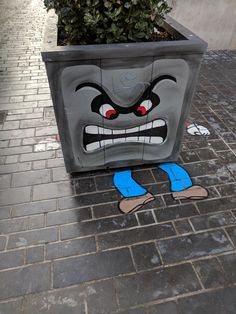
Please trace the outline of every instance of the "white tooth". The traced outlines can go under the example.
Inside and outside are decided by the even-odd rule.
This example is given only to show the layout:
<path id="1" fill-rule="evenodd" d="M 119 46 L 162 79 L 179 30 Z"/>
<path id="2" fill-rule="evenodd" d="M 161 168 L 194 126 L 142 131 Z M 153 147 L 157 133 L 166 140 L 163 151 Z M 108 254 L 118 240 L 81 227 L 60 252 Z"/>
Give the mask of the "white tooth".
<path id="1" fill-rule="evenodd" d="M 86 133 L 93 134 L 98 134 L 98 127 L 94 125 L 88 125 L 90 126 L 86 126 L 85 131 Z"/>
<path id="2" fill-rule="evenodd" d="M 163 142 L 163 138 L 161 137 L 151 137 L 150 142 L 151 143 L 159 144 Z"/>
<path id="3" fill-rule="evenodd" d="M 142 131 L 146 129 L 146 125 L 146 124 L 139 127 L 140 129 L 140 131 Z"/>
<path id="4" fill-rule="evenodd" d="M 112 144 L 113 143 L 111 139 L 109 140 L 104 140 L 100 141 L 101 148 L 102 147 L 106 145 Z"/>
<path id="5" fill-rule="evenodd" d="M 126 139 L 126 143 L 127 141 L 130 142 L 138 142 L 138 137 L 127 137 Z"/>
<path id="6" fill-rule="evenodd" d="M 112 130 L 113 134 L 124 134 L 125 132 L 125 130 Z"/>
<path id="7" fill-rule="evenodd" d="M 97 149 L 100 148 L 99 142 L 93 142 L 93 143 L 86 145 L 86 150 L 88 151 L 92 151 Z"/>
<path id="8" fill-rule="evenodd" d="M 146 124 L 146 129 L 148 129 L 152 128 L 152 122 L 150 122 Z"/>
<path id="9" fill-rule="evenodd" d="M 106 140 L 104 140 L 105 144 L 106 145 L 113 144 L 113 141 L 110 139 Z"/>
<path id="10" fill-rule="evenodd" d="M 164 126 L 166 124 L 164 120 L 158 119 L 160 120 L 155 120 L 153 123 L 153 128 L 158 127 Z"/>
<path id="11" fill-rule="evenodd" d="M 112 134 L 112 130 L 108 129 L 104 129 L 104 134 Z"/>
<path id="12" fill-rule="evenodd" d="M 134 128 L 126 129 L 126 133 L 132 133 L 140 131 L 139 130 L 139 128 L 137 127 Z"/>
<path id="13" fill-rule="evenodd" d="M 100 127 L 98 129 L 98 133 L 100 134 L 104 134 L 104 128 Z"/>
<path id="14" fill-rule="evenodd" d="M 118 139 L 114 139 L 113 142 L 116 143 L 124 143 L 125 142 L 125 138 L 116 138 Z"/>

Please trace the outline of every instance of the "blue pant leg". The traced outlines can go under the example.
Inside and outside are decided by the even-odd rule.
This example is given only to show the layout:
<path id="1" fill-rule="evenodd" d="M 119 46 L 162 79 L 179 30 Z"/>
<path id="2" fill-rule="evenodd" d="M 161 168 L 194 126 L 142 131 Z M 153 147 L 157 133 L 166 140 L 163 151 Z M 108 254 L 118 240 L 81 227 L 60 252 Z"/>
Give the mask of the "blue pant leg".
<path id="1" fill-rule="evenodd" d="M 174 163 L 165 163 L 158 165 L 159 168 L 165 172 L 166 172 L 169 178 L 171 186 L 171 191 L 174 192 L 178 192 L 186 189 L 192 186 L 192 181 L 187 171 L 178 165 Z"/>
<path id="2" fill-rule="evenodd" d="M 122 197 L 135 197 L 143 195 L 148 191 L 141 186 L 132 178 L 132 174 L 131 170 L 124 170 L 126 171 L 116 172 L 114 175 L 113 181 L 115 186 L 119 192 L 124 196 Z"/>

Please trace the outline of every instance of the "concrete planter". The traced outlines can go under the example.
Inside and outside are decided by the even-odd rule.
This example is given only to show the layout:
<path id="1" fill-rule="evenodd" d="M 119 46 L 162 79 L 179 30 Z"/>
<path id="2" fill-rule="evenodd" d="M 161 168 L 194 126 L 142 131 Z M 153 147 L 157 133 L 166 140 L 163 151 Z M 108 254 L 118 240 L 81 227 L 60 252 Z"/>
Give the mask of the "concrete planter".
<path id="1" fill-rule="evenodd" d="M 69 173 L 96 169 L 129 166 L 138 164 L 171 161 L 176 160 L 180 146 L 185 121 L 189 112 L 202 56 L 207 47 L 206 43 L 171 18 L 167 18 L 164 28 L 177 36 L 179 40 L 174 41 L 97 45 L 57 46 L 56 16 L 50 13 L 46 28 L 42 56 L 45 63 L 51 91 L 66 167 Z"/>

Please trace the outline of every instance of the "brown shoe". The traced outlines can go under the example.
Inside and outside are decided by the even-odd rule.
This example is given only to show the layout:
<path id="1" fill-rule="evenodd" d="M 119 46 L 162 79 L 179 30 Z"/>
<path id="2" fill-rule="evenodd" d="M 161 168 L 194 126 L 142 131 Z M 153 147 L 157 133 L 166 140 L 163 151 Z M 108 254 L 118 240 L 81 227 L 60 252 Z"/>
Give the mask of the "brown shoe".
<path id="1" fill-rule="evenodd" d="M 208 191 L 203 187 L 198 185 L 194 185 L 182 191 L 177 192 L 173 192 L 172 195 L 175 200 L 180 200 L 189 199 L 198 200 L 203 199 L 208 197 Z"/>
<path id="2" fill-rule="evenodd" d="M 129 213 L 136 211 L 146 204 L 154 200 L 155 199 L 153 195 L 151 193 L 147 192 L 147 193 L 141 196 L 128 198 L 124 198 L 120 201 L 119 206 L 120 211 L 126 214 Z"/>

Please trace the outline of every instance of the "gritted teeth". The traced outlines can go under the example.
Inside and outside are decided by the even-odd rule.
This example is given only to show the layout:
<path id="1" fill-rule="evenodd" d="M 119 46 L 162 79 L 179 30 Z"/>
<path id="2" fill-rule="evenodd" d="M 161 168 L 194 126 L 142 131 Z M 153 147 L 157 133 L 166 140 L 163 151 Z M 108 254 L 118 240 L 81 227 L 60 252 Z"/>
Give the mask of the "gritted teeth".
<path id="1" fill-rule="evenodd" d="M 149 129 L 159 127 L 166 125 L 166 122 L 163 120 L 162 119 L 158 119 L 138 127 L 131 128 L 127 129 L 119 130 L 109 129 L 101 127 L 99 127 L 95 125 L 90 125 L 85 127 L 85 133 L 90 134 L 125 134 L 138 132 Z"/>
<path id="2" fill-rule="evenodd" d="M 107 145 L 111 145 L 113 144 L 129 142 L 140 143 L 159 144 L 163 143 L 164 139 L 161 137 L 155 136 L 151 137 L 139 136 L 141 137 L 136 136 L 138 137 L 127 137 L 114 139 L 110 139 L 99 141 L 94 142 L 86 145 L 86 150 L 89 151 L 93 151 Z"/>

